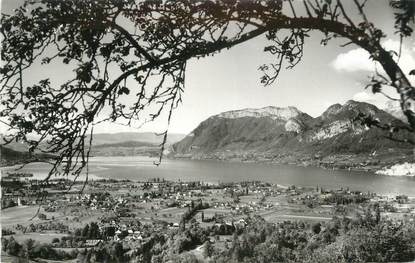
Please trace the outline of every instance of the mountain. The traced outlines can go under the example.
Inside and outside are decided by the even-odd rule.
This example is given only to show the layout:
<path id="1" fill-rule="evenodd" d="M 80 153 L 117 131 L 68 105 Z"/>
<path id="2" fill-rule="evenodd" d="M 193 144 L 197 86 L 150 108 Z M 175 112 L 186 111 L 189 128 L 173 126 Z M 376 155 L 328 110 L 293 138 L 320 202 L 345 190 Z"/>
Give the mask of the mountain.
<path id="1" fill-rule="evenodd" d="M 155 133 L 151 132 L 123 132 L 121 133 L 98 133 L 94 134 L 93 139 L 93 144 L 95 145 L 110 144 L 126 142 L 127 141 L 142 142 L 154 144 L 160 144 L 163 138 Z M 167 140 L 167 144 L 171 144 L 179 141 L 186 136 L 182 134 L 170 133 L 169 132 Z"/>
<path id="2" fill-rule="evenodd" d="M 136 141 L 120 141 L 122 142 L 110 143 L 99 144 L 93 146 L 91 154 L 94 156 L 125 156 L 144 155 L 149 156 L 147 155 L 153 156 L 159 153 L 159 143 L 155 143 Z"/>
<path id="3" fill-rule="evenodd" d="M 384 138 L 385 132 L 378 129 L 369 129 L 351 120 L 360 112 L 365 113 L 386 122 L 403 123 L 388 113 L 370 104 L 351 100 L 342 105 L 336 104 L 329 107 L 321 116 L 314 118 L 294 107 L 281 108 L 277 107 L 267 107 L 259 109 L 247 109 L 225 112 L 211 117 L 201 123 L 194 131 L 172 147 L 173 156 L 201 159 L 231 159 L 253 161 L 266 161 L 292 163 L 318 163 L 322 162 L 339 163 L 347 162 L 347 158 L 354 158 L 356 162 L 367 161 L 369 156 L 374 163 L 389 160 L 392 152 L 398 153 L 392 155 L 405 158 L 411 150 L 411 145 L 395 142 Z M 408 133 L 401 132 L 397 135 L 402 138 L 412 136 Z"/>
<path id="4" fill-rule="evenodd" d="M 156 144 L 147 142 L 133 141 L 121 141 L 123 142 L 111 143 L 99 144 L 93 147 L 96 149 L 98 149 L 110 147 L 152 147 L 157 146 Z"/>
<path id="5" fill-rule="evenodd" d="M 125 133 L 101 133 L 94 134 L 93 141 L 93 147 L 91 153 L 92 156 L 120 156 L 143 155 L 148 155 L 152 156 L 159 153 L 159 145 L 162 141 L 163 137 L 151 132 L 137 133 L 127 132 Z M 11 154 L 11 156 L 17 156 L 19 153 L 23 160 L 27 159 L 28 153 L 28 146 L 23 143 L 17 142 L 12 142 L 6 146 L 7 152 L 12 151 L 16 153 Z M 174 143 L 179 141 L 185 137 L 185 135 L 172 133 L 168 135 L 166 144 L 169 146 Z M 2 163 L 6 162 L 4 159 Z"/>
<path id="6" fill-rule="evenodd" d="M 145 155 L 153 156 L 158 154 L 160 149 L 159 145 L 164 138 L 154 133 L 146 132 L 144 133 L 118 133 L 94 134 L 93 141 L 93 147 L 91 153 L 94 156 L 122 156 Z M 185 137 L 184 134 L 168 134 L 166 145 L 169 146 L 174 143 L 179 141 Z"/>
<path id="7" fill-rule="evenodd" d="M 0 146 L 0 161 L 3 162 L 11 162 L 23 159 L 27 159 L 31 157 L 30 156 L 29 153 L 26 152 L 16 151 L 12 149 L 2 146 Z"/>
<path id="8" fill-rule="evenodd" d="M 312 117 L 300 111 L 294 107 L 283 108 L 271 107 L 267 107 L 258 110 L 248 109 L 226 112 L 209 118 L 200 124 L 193 132 L 178 143 L 174 144 L 173 150 L 178 153 L 199 152 L 209 153 L 216 150 L 235 151 L 255 150 L 263 152 L 273 147 L 268 143 L 280 141 L 281 137 L 294 133 L 298 133 L 304 130 L 309 126 L 308 122 L 312 121 Z"/>
<path id="9" fill-rule="evenodd" d="M 17 151 L 7 147 L 3 146 L 0 145 L 0 167 L 5 166 L 9 166 L 26 162 L 31 161 L 36 161 L 48 159 L 53 157 L 54 156 L 50 155 L 42 153 L 30 154 L 29 152 L 22 150 L 24 151 Z"/>
<path id="10" fill-rule="evenodd" d="M 138 133 L 128 132 L 123 132 L 121 133 L 97 133 L 93 135 L 93 145 L 102 147 L 107 146 L 116 146 L 116 144 L 121 144 L 117 146 L 132 146 L 130 147 L 158 145 L 162 142 L 163 137 L 155 133 L 147 132 Z M 167 139 L 167 144 L 169 145 L 179 141 L 186 136 L 183 134 L 173 133 L 169 133 Z M 24 143 L 18 142 L 12 142 L 6 147 L 19 151 L 27 151 L 28 147 Z M 0 133 L 0 141 L 2 141 L 2 137 Z M 89 141 L 89 135 L 85 140 Z"/>

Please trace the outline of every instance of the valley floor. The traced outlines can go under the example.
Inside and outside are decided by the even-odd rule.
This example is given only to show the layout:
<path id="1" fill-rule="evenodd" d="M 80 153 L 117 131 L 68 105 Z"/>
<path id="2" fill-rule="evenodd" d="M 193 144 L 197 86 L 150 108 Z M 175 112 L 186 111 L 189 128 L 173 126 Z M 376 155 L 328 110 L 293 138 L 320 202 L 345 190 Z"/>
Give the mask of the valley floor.
<path id="1" fill-rule="evenodd" d="M 1 218 L 3 242 L 3 251 L 14 256 L 29 255 L 33 259 L 61 260 L 72 263 L 75 258 L 82 258 L 108 247 L 112 249 L 121 249 L 119 257 L 142 257 L 143 249 L 154 242 L 159 242 L 168 253 L 151 250 L 153 257 L 171 258 L 176 255 L 201 261 L 209 261 L 211 249 L 217 257 L 227 257 L 226 247 L 231 248 L 235 245 L 235 238 L 242 240 L 252 229 L 269 224 L 271 228 L 290 227 L 299 231 L 305 227 L 310 228 L 318 225 L 322 229 L 329 229 L 334 222 L 360 222 L 362 216 L 368 220 L 368 212 L 379 220 L 400 222 L 404 220 L 414 219 L 415 209 L 415 200 L 404 196 L 386 197 L 344 189 L 307 188 L 291 186 L 287 188 L 262 182 L 246 182 L 209 185 L 198 182 L 173 182 L 160 180 L 141 182 L 106 180 L 90 183 L 81 195 L 78 191 L 82 188 L 81 184 L 75 186 L 72 192 L 57 191 L 58 185 L 49 186 L 50 195 L 43 202 L 33 205 L 34 198 L 22 193 L 4 196 L 11 199 L 19 197 L 24 206 L 13 207 L 2 209 Z M 33 251 L 25 245 L 31 239 Z M 2 191 L 13 192 L 13 188 L 9 186 Z M 39 214 L 30 221 L 40 207 Z M 172 244 L 166 241 L 173 236 Z M 312 231 L 307 229 L 307 235 L 312 235 Z M 4 260 L 9 260 L 13 257 L 5 256 Z"/>

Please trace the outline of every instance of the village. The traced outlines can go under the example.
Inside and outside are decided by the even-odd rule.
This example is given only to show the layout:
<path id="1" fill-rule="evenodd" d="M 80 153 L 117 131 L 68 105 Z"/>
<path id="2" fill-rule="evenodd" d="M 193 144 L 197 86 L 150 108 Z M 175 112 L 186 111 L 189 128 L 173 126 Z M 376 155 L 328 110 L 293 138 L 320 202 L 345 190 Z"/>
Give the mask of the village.
<path id="1" fill-rule="evenodd" d="M 76 183 L 69 190 L 65 187 L 71 183 L 63 179 L 54 179 L 47 182 L 32 179 L 29 174 L 11 174 L 2 177 L 2 238 L 13 238 L 19 241 L 29 239 L 50 244 L 56 249 L 74 249 L 94 247 L 109 241 L 118 241 L 133 246 L 143 244 L 155 233 L 165 234 L 186 229 L 191 224 L 197 224 L 201 227 L 209 230 L 211 242 L 231 242 L 231 234 L 242 230 L 248 225 L 250 215 L 259 215 L 268 222 L 275 223 L 294 220 L 311 222 L 330 221 L 334 217 L 345 217 L 354 218 L 368 207 L 374 207 L 385 217 L 402 218 L 415 213 L 415 199 L 405 196 L 391 197 L 345 189 L 330 190 L 319 187 L 308 187 L 284 186 L 256 181 L 232 183 L 210 184 L 199 182 L 173 182 L 158 178 L 144 182 L 124 180 L 101 180 L 90 182 L 86 185 L 81 182 Z"/>

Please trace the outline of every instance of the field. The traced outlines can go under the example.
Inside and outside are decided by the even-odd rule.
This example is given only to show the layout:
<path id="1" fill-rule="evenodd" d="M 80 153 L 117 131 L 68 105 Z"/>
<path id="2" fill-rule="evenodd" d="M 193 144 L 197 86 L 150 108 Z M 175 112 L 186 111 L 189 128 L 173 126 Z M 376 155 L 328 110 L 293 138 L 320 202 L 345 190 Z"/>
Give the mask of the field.
<path id="1" fill-rule="evenodd" d="M 1 210 L 1 222 L 2 228 L 6 228 L 16 224 L 27 225 L 31 224 L 32 223 L 37 223 L 42 221 L 36 217 L 34 218 L 32 217 L 36 215 L 38 208 L 38 206 L 21 206 L 19 207 L 14 207 L 8 208 Z M 43 209 L 42 208 L 39 212 L 44 213 Z"/>
<path id="2" fill-rule="evenodd" d="M 5 252 L 2 251 L 1 256 L 1 262 L 4 263 L 16 263 L 21 262 L 34 263 L 36 262 L 31 260 L 25 261 L 24 261 L 21 259 L 17 257 L 13 256 L 6 255 Z"/>
<path id="3" fill-rule="evenodd" d="M 188 210 L 187 208 L 171 207 L 172 208 L 167 208 L 159 210 L 157 214 L 160 216 L 158 218 L 168 222 L 177 223 L 179 223 L 181 219 L 181 217 L 184 213 L 184 212 Z"/>
<path id="4" fill-rule="evenodd" d="M 275 223 L 283 221 L 293 221 L 297 220 L 306 221 L 328 221 L 332 219 L 331 217 L 318 216 L 312 215 L 302 215 L 284 214 L 278 211 L 273 210 L 275 211 L 268 211 L 262 212 L 257 215 L 259 215 L 269 222 Z"/>
<path id="5" fill-rule="evenodd" d="M 64 234 L 50 232 L 46 232 L 48 233 L 27 233 L 23 234 L 21 233 L 13 235 L 14 239 L 20 243 L 24 242 L 25 240 L 30 239 L 37 241 L 41 243 L 52 243 L 52 240 L 55 238 L 61 238 L 68 235 Z"/>
<path id="6" fill-rule="evenodd" d="M 27 261 L 23 259 L 16 257 L 7 255 L 3 252 L 2 251 L 0 263 L 1 262 L 4 263 L 23 263 L 21 262 L 28 263 L 35 263 L 39 261 L 27 260 Z M 51 263 L 74 263 L 78 261 L 76 259 L 72 260 L 59 261 L 49 260 L 42 259 L 42 262 Z"/>

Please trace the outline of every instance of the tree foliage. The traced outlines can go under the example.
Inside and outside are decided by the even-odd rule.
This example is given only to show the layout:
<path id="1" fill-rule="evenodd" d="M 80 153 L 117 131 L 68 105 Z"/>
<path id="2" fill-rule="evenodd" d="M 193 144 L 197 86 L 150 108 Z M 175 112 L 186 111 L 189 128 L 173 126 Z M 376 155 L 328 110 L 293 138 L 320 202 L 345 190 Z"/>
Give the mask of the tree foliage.
<path id="1" fill-rule="evenodd" d="M 215 255 L 215 262 L 262 262 L 392 262 L 402 262 L 414 260 L 415 254 L 413 238 L 415 234 L 413 224 L 406 220 L 383 220 L 377 221 L 375 216 L 369 211 L 365 216 L 358 217 L 360 219 L 335 218 L 331 221 L 312 225 L 304 222 L 287 221 L 276 224 L 267 223 L 261 218 L 254 218 L 251 223 L 240 236 L 235 235 L 231 248 Z"/>
<path id="2" fill-rule="evenodd" d="M 387 76 L 377 73 L 370 84 L 373 92 L 380 92 L 385 85 L 394 87 L 399 95 L 402 109 L 409 122 L 408 130 L 415 131 L 415 90 L 389 50 L 385 50 L 381 44 L 384 33 L 366 18 L 365 11 L 365 1 L 353 0 L 353 11 L 358 11 L 360 18 L 353 22 L 341 0 L 292 1 L 270 0 L 221 0 L 217 1 L 173 0 L 70 0 L 66 1 L 46 0 L 28 0 L 11 15 L 3 14 L 1 20 L 1 33 L 3 38 L 1 56 L 4 62 L 1 67 L 1 115 L 11 127 L 11 135 L 5 139 L 9 142 L 13 140 L 29 143 L 31 152 L 38 150 L 56 155 L 47 180 L 51 175 L 72 173 L 78 176 L 88 161 L 94 125 L 104 121 L 123 121 L 127 126 L 137 121 L 143 122 L 155 120 L 165 111 L 169 123 L 173 110 L 179 105 L 184 88 L 186 63 L 189 59 L 209 56 L 264 34 L 268 42 L 264 49 L 275 61 L 259 67 L 263 74 L 260 81 L 265 85 L 272 85 L 283 68 L 292 68 L 302 60 L 305 42 L 311 30 L 323 32 L 322 44 L 326 45 L 331 38 L 341 38 L 368 51 L 372 59 L 381 65 Z M 403 37 L 411 36 L 414 18 L 414 5 L 412 1 L 392 1 L 391 6 L 395 9 L 396 30 Z M 25 77 L 30 68 L 49 64 L 49 66 L 64 65 L 69 68 L 67 80 L 57 83 L 52 77 L 30 84 Z M 162 154 L 167 136 L 166 129 L 161 145 Z M 377 125 L 394 132 L 392 125 Z M 368 116 L 359 116 L 363 121 Z"/>

